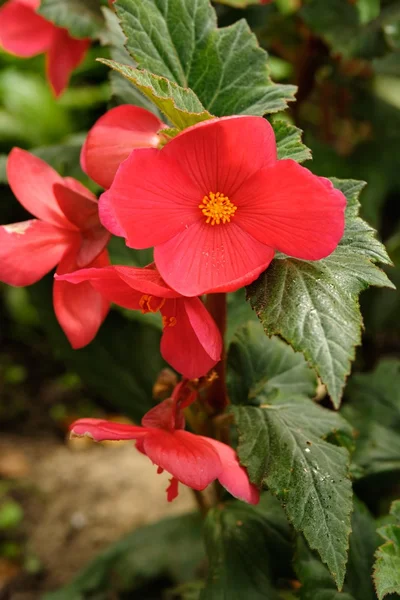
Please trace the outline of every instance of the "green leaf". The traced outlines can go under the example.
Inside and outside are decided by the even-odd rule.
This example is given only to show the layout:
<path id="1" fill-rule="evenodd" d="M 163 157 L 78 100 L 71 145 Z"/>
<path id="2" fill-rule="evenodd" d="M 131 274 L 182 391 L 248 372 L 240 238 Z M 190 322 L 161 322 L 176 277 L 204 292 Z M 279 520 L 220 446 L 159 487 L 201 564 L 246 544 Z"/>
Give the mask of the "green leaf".
<path id="1" fill-rule="evenodd" d="M 295 86 L 274 84 L 269 77 L 267 63 L 268 55 L 259 46 L 256 38 L 243 19 L 231 26 L 218 29 L 215 12 L 208 0 L 118 0 L 114 5 L 127 38 L 126 47 L 140 68 L 167 79 L 183 88 L 190 88 L 196 94 L 204 108 L 214 115 L 219 116 L 238 114 L 262 115 L 285 109 L 288 101 L 294 100 Z"/>
<path id="2" fill-rule="evenodd" d="M 321 563 L 317 556 L 308 549 L 302 538 L 298 539 L 295 560 L 295 568 L 302 585 L 300 595 L 301 600 L 364 600 L 376 600 L 371 573 L 374 553 L 378 544 L 378 537 L 375 530 L 375 523 L 373 518 L 362 503 L 356 500 L 351 522 L 352 530 L 349 541 L 349 557 L 345 582 L 344 591 L 339 593 L 336 588 L 335 583 L 325 566 Z"/>
<path id="3" fill-rule="evenodd" d="M 383 545 L 379 547 L 375 555 L 376 559 L 374 567 L 374 580 L 378 597 L 381 600 L 388 594 L 400 594 L 400 499 L 392 503 L 390 514 L 395 518 L 395 523 L 387 525 L 378 529 L 379 535 L 386 541 Z"/>
<path id="4" fill-rule="evenodd" d="M 355 346 L 359 345 L 361 340 L 362 319 L 358 302 L 359 293 L 370 285 L 393 287 L 385 273 L 376 266 L 374 262 L 391 263 L 384 247 L 374 236 L 374 230 L 358 217 L 359 204 L 358 196 L 364 184 L 356 181 L 334 179 L 334 185 L 347 197 L 346 224 L 345 233 L 336 250 L 328 257 L 319 261 L 305 261 L 289 258 L 276 258 L 255 283 L 248 287 L 248 296 L 253 307 L 256 311 L 267 335 L 279 335 L 293 346 L 296 351 L 301 351 L 309 362 L 317 371 L 327 388 L 335 407 L 339 406 L 345 381 L 355 354 Z"/>
<path id="5" fill-rule="evenodd" d="M 95 37 L 104 25 L 104 21 L 100 6 L 99 0 L 42 0 L 38 12 L 44 17 L 58 26 L 67 29 L 73 37 L 80 38 Z"/>
<path id="6" fill-rule="evenodd" d="M 357 430 L 356 447 L 353 457 L 353 462 L 360 468 L 359 476 L 366 476 L 383 472 L 400 471 L 400 360 L 388 359 L 381 361 L 372 373 L 352 375 L 346 390 L 346 396 L 349 400 L 343 408 L 343 414 Z"/>
<path id="7" fill-rule="evenodd" d="M 8 156 L 5 154 L 0 154 L 0 184 L 7 184 L 8 180 L 7 178 L 6 167 Z"/>
<path id="8" fill-rule="evenodd" d="M 357 0 L 356 4 L 360 17 L 361 23 L 367 23 L 372 20 L 379 16 L 380 10 L 380 0 Z"/>
<path id="9" fill-rule="evenodd" d="M 252 321 L 261 327 L 256 314 L 252 309 L 249 302 L 246 300 L 245 289 L 241 288 L 235 292 L 227 294 L 227 308 L 228 312 L 226 336 L 226 340 L 228 345 L 230 344 L 238 328 L 249 321 Z"/>
<path id="10" fill-rule="evenodd" d="M 277 146 L 278 159 L 293 159 L 300 163 L 313 158 L 310 149 L 301 142 L 302 131 L 293 125 L 284 120 L 273 119 L 272 123 L 275 134 Z"/>
<path id="11" fill-rule="evenodd" d="M 351 428 L 338 414 L 321 407 L 306 397 L 277 394 L 268 398 L 268 402 L 257 406 L 235 406 L 231 408 L 238 428 L 239 436 L 238 454 L 241 462 L 247 469 L 251 480 L 270 489 L 278 498 L 296 530 L 303 532 L 311 548 L 316 549 L 334 577 L 338 587 L 342 587 L 345 572 L 352 505 L 351 483 L 348 478 L 348 451 L 328 442 L 323 439 L 341 432 L 347 437 L 351 436 Z M 263 401 L 262 390 L 259 400 Z"/>
<path id="12" fill-rule="evenodd" d="M 139 591 L 156 578 L 166 577 L 176 584 L 194 579 L 199 562 L 204 558 L 204 549 L 201 540 L 201 517 L 197 514 L 187 514 L 163 520 L 155 524 L 143 526 L 109 548 L 97 557 L 66 587 L 56 592 L 45 595 L 43 600 L 82 600 L 89 597 L 98 600 L 107 600 L 111 597 L 116 597 L 118 592 L 135 592 L 134 596 L 140 598 L 145 596 Z"/>
<path id="13" fill-rule="evenodd" d="M 209 566 L 206 585 L 200 596 L 200 600 L 241 600 L 245 598 L 278 600 L 279 596 L 273 585 L 274 570 L 277 564 L 284 562 L 288 564 L 290 560 L 290 531 L 287 522 L 268 497 L 266 505 L 262 500 L 260 505 L 256 507 L 249 506 L 242 503 L 234 502 L 216 507 L 209 511 L 204 526 L 204 533 Z"/>
<path id="14" fill-rule="evenodd" d="M 302 354 L 294 352 L 292 348 L 277 337 L 270 338 L 266 337 L 259 323 L 250 322 L 237 330 L 229 349 L 228 360 L 228 380 L 229 394 L 233 403 L 238 404 L 261 404 L 267 402 L 269 396 L 278 390 L 287 394 L 299 394 L 311 397 L 316 394 L 317 381 L 315 372 L 308 367 Z"/>
<path id="15" fill-rule="evenodd" d="M 145 96 L 151 100 L 157 107 L 169 120 L 174 125 L 180 129 L 184 129 L 199 122 L 203 121 L 212 117 L 212 115 L 206 111 L 197 97 L 190 89 L 183 88 L 163 77 L 158 76 L 143 70 L 139 70 L 129 66 L 101 58 L 100 62 L 109 66 L 130 81 Z"/>
<path id="16" fill-rule="evenodd" d="M 75 351 L 70 345 L 56 320 L 52 304 L 52 278 L 46 278 L 27 289 L 56 356 L 73 371 L 78 374 L 86 385 L 105 399 L 109 405 L 138 422 L 141 418 L 154 404 L 152 397 L 152 386 L 165 363 L 160 354 L 159 348 L 161 332 L 150 323 L 143 321 L 128 321 L 115 311 L 111 312 L 94 340 L 84 348 Z"/>
<path id="17" fill-rule="evenodd" d="M 235 8 L 244 8 L 251 5 L 260 5 L 260 0 L 214 0 L 220 4 L 224 4 Z"/>

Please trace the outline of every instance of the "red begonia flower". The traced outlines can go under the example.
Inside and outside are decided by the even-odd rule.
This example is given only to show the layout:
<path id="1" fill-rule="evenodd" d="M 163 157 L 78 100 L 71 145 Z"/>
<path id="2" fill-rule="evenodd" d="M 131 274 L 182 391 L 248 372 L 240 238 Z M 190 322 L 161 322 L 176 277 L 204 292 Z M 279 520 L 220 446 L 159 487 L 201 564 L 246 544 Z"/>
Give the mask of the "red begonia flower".
<path id="1" fill-rule="evenodd" d="M 90 44 L 90 40 L 73 38 L 66 29 L 60 28 L 48 21 L 36 12 L 40 4 L 40 0 L 8 0 L 0 9 L 0 44 L 6 51 L 21 57 L 30 57 L 43 53 L 47 53 L 47 75 L 52 88 L 56 96 L 60 95 L 67 86 L 71 73 L 82 61 Z"/>
<path id="2" fill-rule="evenodd" d="M 102 267 L 110 264 L 106 248 L 110 235 L 99 222 L 97 200 L 93 194 L 77 181 L 71 178 L 63 178 L 42 160 L 19 148 L 14 148 L 10 153 L 7 164 L 7 174 L 10 187 L 22 206 L 38 218 L 0 227 L 0 281 L 15 286 L 25 286 L 35 283 L 58 264 L 57 273 L 61 274 L 87 266 Z M 86 282 L 76 286 L 58 280 L 54 285 L 54 306 L 57 319 L 73 347 L 79 348 L 89 343 L 95 336 L 108 311 L 109 303 Z"/>
<path id="3" fill-rule="evenodd" d="M 185 130 L 160 149 L 135 149 L 120 166 L 110 189 L 100 197 L 100 216 L 105 227 L 119 227 L 129 246 L 140 249 L 154 246 L 155 263 L 162 277 L 170 286 L 186 296 L 197 296 L 203 293 L 233 291 L 253 281 L 270 263 L 276 250 L 300 259 L 317 260 L 329 255 L 335 249 L 343 234 L 345 198 L 327 179 L 316 176 L 293 160 L 278 160 L 274 133 L 270 123 L 261 117 L 237 116 L 206 121 Z"/>
<path id="4" fill-rule="evenodd" d="M 129 155 L 133 149 L 145 147 L 157 147 L 160 141 L 158 132 L 167 126 L 152 113 L 142 108 L 131 105 L 121 105 L 110 110 L 99 119 L 89 131 L 81 152 L 81 165 L 83 170 L 95 181 L 105 189 L 110 187 L 119 166 Z"/>
<path id="5" fill-rule="evenodd" d="M 182 384 L 178 384 L 174 391 L 173 396 L 152 409 L 142 418 L 142 427 L 122 424 L 96 419 L 81 419 L 72 424 L 71 429 L 72 435 L 89 437 L 96 441 L 115 440 L 136 440 L 137 449 L 149 457 L 158 467 L 158 474 L 164 470 L 172 475 L 171 485 L 167 489 L 168 502 L 172 500 L 178 495 L 178 481 L 196 490 L 202 490 L 216 479 L 234 496 L 251 504 L 257 504 L 259 500 L 259 490 L 250 482 L 245 468 L 240 465 L 236 452 L 227 445 L 207 437 L 199 436 L 184 430 L 185 423 L 182 409 L 195 399 L 195 393 L 188 397 L 184 402 L 180 403 L 179 394 Z"/>
<path id="6" fill-rule="evenodd" d="M 165 360 L 175 369 L 185 377 L 192 379 L 205 375 L 221 359 L 222 342 L 220 333 L 214 321 L 199 298 L 191 298 L 183 297 L 166 284 L 152 265 L 143 269 L 124 266 L 110 266 L 103 268 L 90 268 L 68 273 L 60 277 L 56 275 L 57 281 L 90 285 L 108 300 L 126 308 L 147 313 L 160 311 L 163 322 L 163 334 L 161 342 L 161 352 Z"/>

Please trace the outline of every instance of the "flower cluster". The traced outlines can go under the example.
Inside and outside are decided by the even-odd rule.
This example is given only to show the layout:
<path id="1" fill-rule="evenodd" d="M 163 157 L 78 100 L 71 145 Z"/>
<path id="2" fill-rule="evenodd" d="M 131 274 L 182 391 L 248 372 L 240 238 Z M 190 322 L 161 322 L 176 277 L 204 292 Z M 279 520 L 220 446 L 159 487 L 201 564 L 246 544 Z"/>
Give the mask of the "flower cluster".
<path id="1" fill-rule="evenodd" d="M 223 352 L 221 334 L 202 301 L 202 295 L 233 291 L 252 282 L 268 267 L 276 251 L 304 260 L 319 260 L 334 251 L 343 233 L 345 198 L 327 179 L 316 176 L 293 160 L 278 160 L 274 130 L 265 118 L 249 116 L 214 118 L 188 128 L 170 140 L 164 130 L 166 125 L 150 112 L 134 106 L 118 106 L 100 118 L 90 131 L 81 152 L 81 168 L 105 190 L 99 200 L 77 180 L 61 177 L 41 159 L 14 147 L 6 164 L 9 183 L 17 199 L 36 219 L 0 227 L 0 280 L 14 286 L 30 285 L 57 266 L 54 287 L 54 309 L 60 324 L 74 348 L 82 347 L 94 338 L 112 303 L 144 313 L 161 313 L 163 325 L 161 351 L 165 359 L 188 380 L 203 377 L 218 363 Z M 71 427 L 74 435 L 88 435 L 98 441 L 109 439 L 134 439 L 138 449 L 173 476 L 167 498 L 176 497 L 178 480 L 199 491 L 217 478 L 233 495 L 255 504 L 259 492 L 252 486 L 233 449 L 221 442 L 185 431 L 183 409 L 195 399 L 182 382 L 170 397 L 143 417 L 141 428 L 92 419 L 79 420 Z M 127 246 L 135 249 L 154 248 L 154 262 L 143 269 L 110 264 L 106 248 L 111 234 L 124 238 Z"/>

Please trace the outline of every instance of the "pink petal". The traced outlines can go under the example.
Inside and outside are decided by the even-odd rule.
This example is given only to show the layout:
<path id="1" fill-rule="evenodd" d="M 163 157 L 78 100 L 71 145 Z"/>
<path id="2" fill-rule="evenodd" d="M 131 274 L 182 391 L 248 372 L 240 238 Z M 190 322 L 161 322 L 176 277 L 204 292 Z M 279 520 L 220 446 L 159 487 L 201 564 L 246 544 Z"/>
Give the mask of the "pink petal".
<path id="1" fill-rule="evenodd" d="M 74 285 L 67 281 L 55 280 L 53 291 L 53 304 L 58 321 L 73 348 L 80 348 L 91 342 L 95 337 L 109 310 L 109 301 L 105 298 L 87 282 L 84 282 Z M 77 269 L 76 260 L 76 250 L 68 253 L 59 264 L 56 274 L 61 275 Z M 105 250 L 92 264 L 96 267 L 101 267 L 109 264 L 108 254 Z"/>
<path id="2" fill-rule="evenodd" d="M 67 86 L 72 72 L 83 60 L 90 45 L 90 40 L 86 39 L 78 39 L 72 38 L 66 29 L 58 28 L 57 29 L 47 55 L 47 75 L 55 95 L 59 96 Z"/>
<path id="3" fill-rule="evenodd" d="M 246 116 L 233 116 L 224 118 L 206 121 L 188 128 L 168 143 L 162 150 L 163 154 L 178 161 L 183 171 L 189 174 L 191 178 L 196 183 L 202 198 L 210 192 L 220 192 L 230 197 L 246 179 L 250 177 L 261 168 L 273 166 L 277 160 L 276 142 L 274 132 L 269 122 L 262 117 Z"/>
<path id="4" fill-rule="evenodd" d="M 174 289 L 186 296 L 198 296 L 205 293 L 234 291 L 254 281 L 258 276 L 269 265 L 275 253 L 272 248 L 261 243 L 248 234 L 234 222 L 212 226 L 201 220 L 163 244 L 156 247 L 154 251 L 155 263 L 163 279 Z"/>
<path id="5" fill-rule="evenodd" d="M 239 207 L 234 216 L 235 222 L 256 239 L 288 255 L 307 260 L 319 260 L 333 252 L 342 237 L 344 229 L 344 212 L 346 201 L 342 193 L 334 189 L 332 184 L 327 180 L 316 176 L 293 160 L 280 160 L 274 167 L 261 170 L 245 183 L 231 200 Z"/>
<path id="6" fill-rule="evenodd" d="M 109 192 L 105 192 L 100 196 L 99 201 L 99 217 L 102 224 L 109 232 L 118 237 L 122 237 L 126 238 L 126 234 L 124 230 L 118 220 L 115 211 L 114 207 L 112 203 L 112 199 Z"/>
<path id="7" fill-rule="evenodd" d="M 117 441 L 120 440 L 135 440 L 146 435 L 147 431 L 142 427 L 116 423 L 99 419 L 85 418 L 75 421 L 70 427 L 71 434 L 75 436 L 87 436 L 98 442 L 109 440 Z"/>
<path id="8" fill-rule="evenodd" d="M 46 51 L 50 46 L 52 42 L 54 33 L 56 28 L 53 24 L 47 21 L 41 16 L 35 13 L 34 9 L 37 3 L 22 2 L 17 0 L 9 0 L 0 9 L 0 44 L 6 51 L 21 57 L 31 57 Z"/>
<path id="9" fill-rule="evenodd" d="M 203 376 L 210 371 L 221 358 L 222 342 L 219 330 L 199 298 L 186 298 L 167 301 L 161 309 L 165 326 L 161 343 L 161 352 L 163 357 L 171 366 L 185 377 L 191 379 Z"/>
<path id="10" fill-rule="evenodd" d="M 70 245 L 76 243 L 76 234 L 56 227 L 50 224 L 36 220 L 32 220 L 24 222 L 0 227 L 0 281 L 15 286 L 25 286 L 33 284 L 54 268 L 60 261 Z"/>
<path id="11" fill-rule="evenodd" d="M 157 133 L 164 125 L 154 114 L 147 110 L 136 106 L 128 105 L 121 105 L 110 110 L 97 121 L 89 132 L 81 153 L 81 165 L 83 170 L 95 181 L 104 188 L 110 188 L 116 172 L 119 166 L 129 155 L 134 148 L 157 147 L 159 140 Z"/>
<path id="12" fill-rule="evenodd" d="M 167 158 L 162 150 L 150 149 L 137 149 L 121 164 L 106 197 L 108 203 L 112 205 L 111 214 L 115 215 L 116 220 L 121 226 L 125 233 L 128 245 L 135 248 L 146 248 L 164 242 L 196 221 L 204 217 L 198 207 L 204 195 L 181 167 L 178 160 Z M 102 214 L 102 222 L 106 227 L 110 228 Z"/>
<path id="13" fill-rule="evenodd" d="M 218 453 L 223 466 L 223 470 L 221 474 L 218 478 L 219 481 L 233 496 L 251 504 L 258 504 L 260 497 L 260 492 L 258 488 L 250 482 L 246 469 L 240 465 L 237 455 L 234 449 L 227 445 L 216 440 L 206 437 L 207 442 L 211 444 Z"/>
<path id="14" fill-rule="evenodd" d="M 55 198 L 53 190 L 54 184 L 63 184 L 63 180 L 61 176 L 44 161 L 24 150 L 14 147 L 10 153 L 7 162 L 7 175 L 9 184 L 14 194 L 25 209 L 39 219 L 60 227 L 76 230 L 75 226 L 68 222 Z"/>
<path id="15" fill-rule="evenodd" d="M 196 490 L 202 490 L 221 474 L 222 466 L 218 453 L 206 439 L 183 430 L 178 430 L 172 433 L 159 429 L 149 430 L 148 434 L 143 440 L 143 449 L 152 462 L 164 469 L 181 482 Z"/>

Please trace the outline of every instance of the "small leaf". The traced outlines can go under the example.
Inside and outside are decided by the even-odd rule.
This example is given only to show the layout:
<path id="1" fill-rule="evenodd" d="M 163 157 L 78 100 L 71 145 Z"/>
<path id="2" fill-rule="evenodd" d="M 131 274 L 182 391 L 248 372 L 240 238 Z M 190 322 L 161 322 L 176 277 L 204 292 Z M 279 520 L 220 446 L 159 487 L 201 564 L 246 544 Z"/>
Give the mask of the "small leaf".
<path id="1" fill-rule="evenodd" d="M 301 396 L 287 396 L 279 394 L 268 398 L 268 403 L 258 406 L 235 406 L 231 408 L 238 428 L 239 436 L 238 454 L 241 462 L 247 469 L 251 480 L 258 485 L 264 485 L 276 495 L 296 530 L 303 532 L 311 548 L 316 549 L 329 568 L 339 588 L 343 585 L 347 557 L 348 539 L 350 531 L 350 515 L 352 508 L 352 494 L 348 471 L 349 456 L 346 450 L 322 439 L 341 431 L 346 436 L 351 436 L 351 428 L 339 415 L 317 405 L 309 399 Z"/>
<path id="2" fill-rule="evenodd" d="M 269 77 L 266 52 L 259 47 L 256 37 L 251 32 L 245 20 L 241 20 L 229 27 L 218 29 L 215 12 L 208 0 L 155 0 L 151 2 L 144 0 L 117 0 L 115 7 L 127 39 L 126 47 L 140 68 L 167 79 L 181 87 L 193 90 L 206 110 L 217 116 L 236 114 L 262 115 L 285 109 L 288 101 L 294 100 L 295 87 L 290 85 L 274 84 Z"/>
<path id="3" fill-rule="evenodd" d="M 73 37 L 82 38 L 95 37 L 104 25 L 104 21 L 99 2 L 98 0 L 61 0 L 42 0 L 38 12 L 45 18 L 54 23 L 59 27 L 67 29 Z"/>
<path id="4" fill-rule="evenodd" d="M 379 547 L 375 555 L 376 559 L 374 567 L 374 580 L 378 597 L 381 600 L 388 594 L 400 594 L 400 499 L 392 503 L 390 513 L 394 518 L 395 522 L 378 529 L 379 535 L 387 541 L 383 545 Z"/>
<path id="5" fill-rule="evenodd" d="M 180 129 L 183 129 L 212 117 L 212 115 L 206 111 L 197 97 L 192 90 L 185 88 L 179 86 L 165 78 L 154 75 L 146 71 L 139 70 L 129 66 L 117 63 L 113 61 L 104 59 L 98 59 L 103 63 L 107 65 L 122 75 L 127 79 L 144 95 L 152 101 L 157 107 L 169 120 L 174 125 Z"/>
<path id="6" fill-rule="evenodd" d="M 359 467 L 359 476 L 366 476 L 379 473 L 400 472 L 400 360 L 387 359 L 381 361 L 372 373 L 363 373 L 352 376 L 346 389 L 346 396 L 349 400 L 343 408 L 343 416 L 353 424 L 357 431 L 356 446 L 352 461 Z"/>
<path id="7" fill-rule="evenodd" d="M 312 158 L 311 150 L 301 142 L 302 131 L 293 125 L 284 120 L 273 119 L 272 123 L 275 134 L 277 145 L 278 159 L 293 159 L 300 163 Z"/>
<path id="8" fill-rule="evenodd" d="M 201 517 L 197 514 L 186 514 L 163 520 L 151 525 L 146 525 L 139 528 L 101 553 L 66 587 L 56 592 L 46 594 L 43 600 L 76 600 L 90 597 L 99 600 L 107 600 L 111 597 L 115 597 L 118 592 L 135 592 L 133 597 L 144 598 L 141 589 L 159 577 L 166 577 L 176 584 L 195 578 L 197 568 L 204 555 L 204 549 L 201 540 Z"/>
<path id="9" fill-rule="evenodd" d="M 317 383 L 315 372 L 308 366 L 302 354 L 294 352 L 291 347 L 277 337 L 270 338 L 266 337 L 259 323 L 250 322 L 236 331 L 230 347 L 228 357 L 228 385 L 232 402 L 236 404 L 253 403 L 261 404 L 267 402 L 270 395 L 278 390 L 287 394 L 300 394 L 311 397 L 315 396 Z"/>
<path id="10" fill-rule="evenodd" d="M 335 407 L 339 406 L 345 381 L 355 354 L 355 346 L 359 345 L 361 340 L 362 319 L 358 302 L 359 293 L 370 285 L 381 287 L 393 287 L 385 273 L 376 266 L 374 262 L 391 263 L 384 247 L 374 236 L 374 230 L 358 216 L 359 205 L 358 196 L 363 186 L 362 182 L 334 179 L 334 184 L 347 197 L 346 222 L 345 233 L 336 250 L 327 258 L 317 261 L 305 261 L 289 258 L 276 258 L 259 279 L 248 288 L 248 296 L 253 307 L 256 311 L 267 335 L 279 335 L 292 345 L 296 351 L 301 351 L 309 362 L 317 371 L 327 388 Z"/>
<path id="11" fill-rule="evenodd" d="M 290 532 L 287 521 L 283 520 L 269 497 L 266 506 L 262 499 L 260 506 L 252 507 L 242 503 L 234 502 L 214 508 L 208 513 L 204 527 L 205 540 L 209 566 L 206 585 L 200 596 L 200 600 L 241 600 L 245 597 L 254 600 L 278 600 L 279 596 L 273 585 L 274 565 L 285 563 L 288 564 L 290 560 Z"/>

